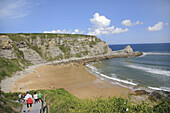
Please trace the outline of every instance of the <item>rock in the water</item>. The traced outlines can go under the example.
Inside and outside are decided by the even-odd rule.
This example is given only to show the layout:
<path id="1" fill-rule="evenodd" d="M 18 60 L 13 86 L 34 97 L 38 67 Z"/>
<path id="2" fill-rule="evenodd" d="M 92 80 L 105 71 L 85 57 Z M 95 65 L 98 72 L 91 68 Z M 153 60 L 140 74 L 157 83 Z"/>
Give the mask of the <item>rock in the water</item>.
<path id="1" fill-rule="evenodd" d="M 154 90 L 151 94 L 151 96 L 152 96 L 157 99 L 162 99 L 162 95 L 159 93 L 155 91 Z"/>
<path id="2" fill-rule="evenodd" d="M 124 50 L 128 53 L 132 53 L 133 51 L 133 50 L 129 44 L 128 46 L 126 46 Z"/>
<path id="3" fill-rule="evenodd" d="M 148 94 L 150 94 L 144 90 L 136 90 L 135 92 L 137 95 Z"/>

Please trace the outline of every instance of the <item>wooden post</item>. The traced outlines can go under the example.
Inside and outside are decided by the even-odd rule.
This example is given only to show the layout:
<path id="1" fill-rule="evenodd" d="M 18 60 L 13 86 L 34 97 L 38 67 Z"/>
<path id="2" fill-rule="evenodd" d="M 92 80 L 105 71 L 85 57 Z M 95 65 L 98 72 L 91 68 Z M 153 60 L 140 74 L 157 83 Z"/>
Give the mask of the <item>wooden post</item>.
<path id="1" fill-rule="evenodd" d="M 50 106 L 48 104 L 48 113 L 50 113 Z"/>

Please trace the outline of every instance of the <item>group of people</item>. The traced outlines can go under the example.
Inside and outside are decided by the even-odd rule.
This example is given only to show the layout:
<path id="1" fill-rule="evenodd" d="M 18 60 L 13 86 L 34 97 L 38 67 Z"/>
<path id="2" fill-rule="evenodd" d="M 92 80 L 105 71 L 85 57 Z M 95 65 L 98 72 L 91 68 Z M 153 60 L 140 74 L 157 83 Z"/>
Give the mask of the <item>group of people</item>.
<path id="1" fill-rule="evenodd" d="M 19 102 L 23 102 L 22 101 L 27 103 L 27 107 L 28 111 L 31 111 L 32 109 L 32 104 L 35 103 L 35 104 L 42 101 L 42 96 L 43 96 L 40 92 L 39 90 L 38 95 L 35 91 L 33 97 L 32 96 L 29 92 L 30 91 L 25 92 L 27 93 L 25 96 L 25 93 L 21 94 L 19 94 Z M 34 103 L 33 101 L 34 99 Z"/>

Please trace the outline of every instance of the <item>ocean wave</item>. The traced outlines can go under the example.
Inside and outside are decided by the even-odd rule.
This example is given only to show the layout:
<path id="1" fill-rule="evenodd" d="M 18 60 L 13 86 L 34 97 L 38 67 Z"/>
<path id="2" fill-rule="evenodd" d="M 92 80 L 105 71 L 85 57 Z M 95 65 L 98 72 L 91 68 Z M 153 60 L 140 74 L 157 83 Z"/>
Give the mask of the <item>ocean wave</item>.
<path id="1" fill-rule="evenodd" d="M 150 55 L 170 55 L 170 53 L 163 53 L 159 52 L 161 53 L 155 52 L 143 52 L 143 55 L 141 56 Z"/>
<path id="2" fill-rule="evenodd" d="M 110 77 L 106 75 L 102 74 L 99 75 L 108 79 L 120 82 L 132 85 L 138 85 L 136 83 L 130 82 L 126 80 L 122 80 L 117 78 Z"/>
<path id="3" fill-rule="evenodd" d="M 96 70 L 98 69 L 93 66 L 88 64 L 85 65 L 93 70 L 91 71 L 93 71 L 99 75 L 104 78 L 106 78 L 110 80 L 114 80 L 115 81 L 120 82 L 131 85 L 137 85 L 137 84 L 132 82 L 131 80 L 131 82 L 129 81 L 116 78 L 117 76 L 116 75 L 112 73 L 112 75 L 111 73 L 112 77 L 110 77 L 101 73 Z"/>
<path id="4" fill-rule="evenodd" d="M 163 70 L 159 69 L 157 69 L 146 67 L 141 66 L 137 65 L 126 65 L 124 66 L 130 67 L 136 69 L 142 70 L 150 73 L 163 75 L 170 76 L 170 71 Z"/>
<path id="5" fill-rule="evenodd" d="M 86 64 L 86 66 L 90 68 L 94 71 L 97 72 L 97 68 L 89 64 Z"/>
<path id="6" fill-rule="evenodd" d="M 147 87 L 154 90 L 161 90 L 165 91 L 170 92 L 170 88 L 166 87 L 159 87 L 161 88 L 155 87 Z"/>

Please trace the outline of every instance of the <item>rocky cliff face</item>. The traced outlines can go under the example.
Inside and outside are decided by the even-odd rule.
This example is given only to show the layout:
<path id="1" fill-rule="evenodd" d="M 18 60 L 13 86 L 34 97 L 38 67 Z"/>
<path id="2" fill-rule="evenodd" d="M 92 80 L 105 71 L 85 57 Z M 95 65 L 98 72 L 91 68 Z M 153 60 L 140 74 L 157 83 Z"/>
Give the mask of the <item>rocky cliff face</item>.
<path id="1" fill-rule="evenodd" d="M 25 63 L 27 63 L 36 64 L 50 61 L 57 60 L 67 59 L 73 57 L 79 57 L 79 58 L 87 56 L 94 56 L 108 54 L 112 52 L 110 48 L 108 46 L 106 42 L 102 41 L 96 37 L 94 36 L 80 35 L 60 34 L 1 34 L 0 37 L 0 57 L 3 57 L 9 59 L 20 59 L 20 64 L 25 65 Z M 25 62 L 21 61 L 24 60 Z"/>

